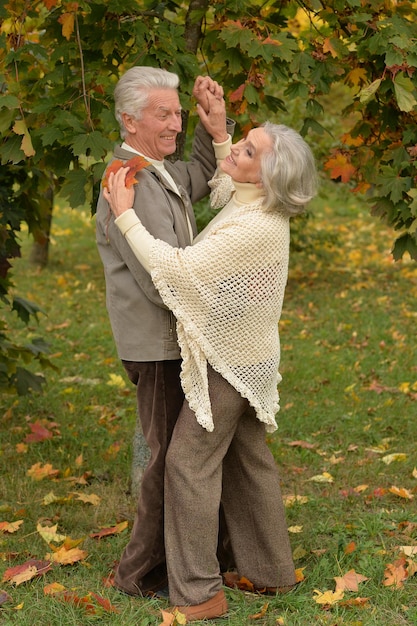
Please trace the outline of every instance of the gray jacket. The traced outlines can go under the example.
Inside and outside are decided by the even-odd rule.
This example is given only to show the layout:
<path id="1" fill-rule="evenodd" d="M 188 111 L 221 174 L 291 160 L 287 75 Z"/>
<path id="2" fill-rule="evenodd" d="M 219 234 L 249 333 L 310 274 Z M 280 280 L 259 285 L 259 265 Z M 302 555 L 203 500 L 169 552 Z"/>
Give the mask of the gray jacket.
<path id="1" fill-rule="evenodd" d="M 106 287 L 106 304 L 119 357 L 123 360 L 140 362 L 179 359 L 180 355 L 177 340 L 174 316 L 163 303 L 149 275 L 136 259 L 125 239 L 116 226 L 107 202 L 104 198 L 101 190 L 97 206 L 96 221 L 96 241 L 104 268 Z M 183 248 L 192 243 L 185 215 L 187 212 L 195 237 L 197 230 L 192 205 L 210 192 L 207 182 L 214 174 L 216 163 L 211 138 L 199 122 L 196 129 L 190 161 L 165 162 L 165 167 L 177 184 L 180 196 L 168 184 L 154 167 L 148 166 L 137 174 L 138 183 L 135 187 L 135 198 L 133 207 L 144 225 L 153 236 L 169 243 L 173 246 Z M 113 155 L 116 159 L 127 160 L 136 155 L 117 146 Z M 228 127 L 228 131 L 232 134 L 232 129 Z"/>

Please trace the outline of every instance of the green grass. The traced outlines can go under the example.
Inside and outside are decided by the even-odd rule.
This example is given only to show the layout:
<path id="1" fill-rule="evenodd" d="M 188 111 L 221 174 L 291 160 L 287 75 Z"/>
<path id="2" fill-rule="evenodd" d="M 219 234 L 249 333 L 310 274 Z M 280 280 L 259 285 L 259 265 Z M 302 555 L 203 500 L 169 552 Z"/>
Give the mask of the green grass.
<path id="1" fill-rule="evenodd" d="M 227 589 L 230 608 L 228 618 L 214 622 L 234 626 L 245 624 L 300 626 L 321 625 L 378 626 L 417 625 L 417 575 L 410 576 L 399 589 L 383 586 L 384 571 L 400 557 L 399 546 L 417 545 L 416 495 L 417 383 L 416 331 L 417 265 L 409 260 L 393 264 L 389 251 L 395 234 L 368 215 L 367 208 L 339 190 L 315 201 L 310 219 L 294 223 L 295 240 L 304 246 L 293 251 L 281 327 L 282 353 L 279 430 L 268 439 L 281 472 L 283 496 L 300 495 L 306 499 L 286 508 L 291 535 L 296 567 L 302 569 L 304 579 L 292 593 L 268 599 Z M 72 565 L 58 566 L 43 576 L 15 586 L 4 580 L 0 586 L 11 598 L 0 606 L 1 625 L 84 626 L 98 623 L 113 626 L 157 626 L 162 620 L 159 609 L 166 604 L 123 596 L 104 584 L 128 539 L 129 530 L 97 540 L 89 535 L 126 519 L 131 526 L 135 508 L 134 498 L 129 492 L 132 437 L 135 419 L 135 395 L 117 358 L 105 308 L 103 275 L 94 240 L 94 221 L 85 213 L 56 208 L 49 267 L 41 272 L 28 265 L 29 241 L 24 240 L 24 257 L 14 264 L 14 280 L 18 295 L 34 300 L 46 311 L 38 323 L 24 328 L 11 313 L 7 318 L 21 338 L 43 336 L 51 345 L 51 359 L 59 370 L 48 370 L 44 393 L 21 398 L 4 395 L 0 400 L 0 522 L 24 521 L 16 532 L 0 534 L 0 574 L 33 558 L 41 560 L 53 550 L 37 532 L 37 523 L 57 525 L 57 532 L 78 541 L 87 558 Z M 346 592 L 342 601 L 325 607 L 315 602 L 316 591 L 335 590 L 335 579 L 352 569 L 368 578 L 356 592 Z M 119 613 L 110 613 L 91 600 L 96 612 L 44 594 L 45 585 L 59 583 L 82 599 L 94 592 L 109 600 Z M 55 435 L 49 440 L 24 444 L 32 423 L 39 419 L 50 425 Z M 36 462 L 59 471 L 56 477 L 34 480 L 27 472 Z M 71 493 L 99 496 L 99 504 L 87 504 Z M 394 485 L 415 497 L 412 501 L 389 491 Z M 369 598 L 362 607 L 342 603 L 356 597 Z M 382 459 L 396 452 L 404 455 L 389 464 Z M 316 476 L 331 474 L 332 482 L 318 482 Z M 43 503 L 50 492 L 60 499 L 49 504 Z M 264 615 L 256 620 L 250 619 L 269 602 Z"/>

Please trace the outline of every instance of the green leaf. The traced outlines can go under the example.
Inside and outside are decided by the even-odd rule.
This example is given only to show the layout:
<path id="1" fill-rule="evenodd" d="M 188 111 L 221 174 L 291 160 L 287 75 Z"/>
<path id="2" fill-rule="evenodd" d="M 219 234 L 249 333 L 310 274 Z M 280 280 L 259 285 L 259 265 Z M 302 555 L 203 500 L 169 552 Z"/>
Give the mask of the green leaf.
<path id="1" fill-rule="evenodd" d="M 59 128 L 52 126 L 47 126 L 41 129 L 37 133 L 40 137 L 42 144 L 44 147 L 52 145 L 57 142 L 64 137 L 63 133 Z"/>
<path id="2" fill-rule="evenodd" d="M 73 152 L 75 156 L 85 155 L 90 156 L 98 160 L 106 155 L 106 153 L 112 149 L 113 144 L 97 130 L 92 132 L 77 136 L 73 142 Z"/>
<path id="3" fill-rule="evenodd" d="M 381 85 L 382 79 L 375 79 L 371 84 L 366 87 L 363 88 L 359 93 L 359 98 L 361 103 L 365 103 L 369 101 L 375 94 Z"/>
<path id="4" fill-rule="evenodd" d="M 22 139 L 17 135 L 8 138 L 0 147 L 0 153 L 2 165 L 8 162 L 15 164 L 19 163 L 20 161 L 25 160 L 25 156 L 21 148 Z"/>
<path id="5" fill-rule="evenodd" d="M 414 86 L 411 80 L 406 76 L 402 73 L 398 73 L 394 80 L 394 87 L 396 99 L 399 107 L 401 111 L 410 112 L 417 104 L 417 102 L 412 92 L 414 91 Z"/>
<path id="6" fill-rule="evenodd" d="M 408 233 L 405 233 L 394 242 L 394 246 L 392 252 L 393 256 L 396 261 L 400 260 L 404 255 L 407 251 L 410 254 L 411 258 L 417 261 L 417 239 Z"/>
<path id="7" fill-rule="evenodd" d="M 402 200 L 404 192 L 408 192 L 412 184 L 412 177 L 401 177 L 396 170 L 388 166 L 381 166 L 381 173 L 383 174 L 377 177 L 378 195 L 383 196 L 389 196 L 394 204 Z"/>
<path id="8" fill-rule="evenodd" d="M 24 368 L 18 367 L 16 371 L 15 380 L 15 385 L 17 392 L 19 396 L 27 395 L 31 391 L 42 391 L 42 386 L 45 382 L 44 376 L 38 374 L 34 374 L 28 370 Z"/>
<path id="9" fill-rule="evenodd" d="M 0 100 L 0 108 L 17 109 L 19 108 L 19 99 L 13 95 L 3 94 Z"/>
<path id="10" fill-rule="evenodd" d="M 19 318 L 27 324 L 32 316 L 38 319 L 38 313 L 40 312 L 45 313 L 45 311 L 36 304 L 30 301 L 17 296 L 13 298 L 12 308 L 17 314 Z"/>
<path id="11" fill-rule="evenodd" d="M 256 89 L 253 85 L 249 84 L 245 86 L 244 95 L 244 96 L 248 103 L 253 104 L 259 104 L 259 95 Z"/>
<path id="12" fill-rule="evenodd" d="M 396 50 L 397 49 L 391 49 L 389 50 L 388 50 L 385 56 L 385 63 L 387 67 L 391 67 L 397 65 L 401 65 L 403 61 L 403 56 L 401 52 Z"/>
<path id="13" fill-rule="evenodd" d="M 310 118 L 306 118 L 304 121 L 302 128 L 299 133 L 303 136 L 306 136 L 309 130 L 310 129 L 315 132 L 321 135 L 322 135 L 328 132 L 319 122 L 314 119 Z"/>
<path id="14" fill-rule="evenodd" d="M 88 185 L 88 177 L 87 172 L 83 169 L 77 169 L 69 172 L 61 189 L 60 192 L 62 196 L 68 199 L 72 208 L 83 206 L 86 202 L 86 188 Z"/>

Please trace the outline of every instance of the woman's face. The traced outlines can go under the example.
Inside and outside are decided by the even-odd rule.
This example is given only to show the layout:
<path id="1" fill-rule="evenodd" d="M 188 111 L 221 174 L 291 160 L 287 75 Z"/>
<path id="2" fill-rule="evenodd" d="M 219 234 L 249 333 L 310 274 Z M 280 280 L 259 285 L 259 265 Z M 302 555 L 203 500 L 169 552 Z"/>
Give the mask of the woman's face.
<path id="1" fill-rule="evenodd" d="M 230 155 L 220 162 L 220 166 L 223 171 L 231 176 L 234 181 L 241 182 L 257 183 L 261 185 L 261 156 L 272 149 L 272 140 L 266 133 L 262 127 L 251 129 L 246 137 L 232 146 Z"/>

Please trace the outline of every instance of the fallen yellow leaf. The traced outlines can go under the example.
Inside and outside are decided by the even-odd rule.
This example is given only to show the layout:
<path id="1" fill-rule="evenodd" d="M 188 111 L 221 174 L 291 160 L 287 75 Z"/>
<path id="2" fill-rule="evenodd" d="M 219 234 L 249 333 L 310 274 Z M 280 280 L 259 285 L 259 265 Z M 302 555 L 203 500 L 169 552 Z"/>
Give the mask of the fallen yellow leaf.
<path id="1" fill-rule="evenodd" d="M 340 601 L 344 596 L 343 590 L 338 590 L 334 592 L 330 590 L 323 592 L 318 590 L 314 590 L 316 597 L 314 598 L 316 603 L 326 605 L 332 605 Z"/>
<path id="2" fill-rule="evenodd" d="M 382 457 L 382 461 L 386 464 L 388 465 L 395 461 L 405 461 L 407 458 L 407 454 L 403 453 L 393 453 Z"/>
<path id="3" fill-rule="evenodd" d="M 37 530 L 40 535 L 47 543 L 53 542 L 60 542 L 65 540 L 66 536 L 57 533 L 58 524 L 51 526 L 42 526 L 39 522 L 37 525 Z"/>
<path id="4" fill-rule="evenodd" d="M 322 474 L 313 476 L 309 480 L 314 482 L 323 483 L 333 483 L 334 479 L 331 474 L 327 472 L 323 472 Z"/>

